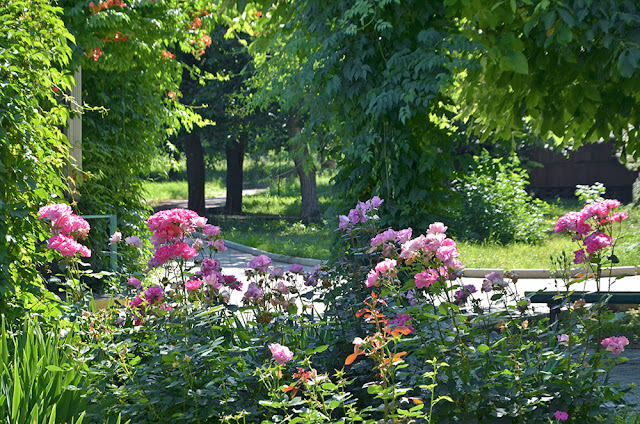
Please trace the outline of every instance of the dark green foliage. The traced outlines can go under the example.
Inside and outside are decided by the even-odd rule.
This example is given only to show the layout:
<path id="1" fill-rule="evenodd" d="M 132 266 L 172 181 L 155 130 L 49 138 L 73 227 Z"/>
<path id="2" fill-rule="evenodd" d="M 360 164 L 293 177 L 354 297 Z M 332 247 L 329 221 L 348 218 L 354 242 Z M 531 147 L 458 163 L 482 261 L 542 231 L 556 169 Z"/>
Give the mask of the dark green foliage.
<path id="1" fill-rule="evenodd" d="M 482 67 L 469 70 L 467 77 L 462 81 L 459 101 L 463 115 L 475 120 L 477 133 L 484 138 L 495 136 L 510 144 L 522 134 L 532 132 L 546 139 L 553 135 L 557 136 L 556 143 L 577 147 L 581 144 L 615 136 L 619 144 L 637 156 L 640 151 L 639 136 L 640 111 L 638 97 L 640 78 L 640 58 L 639 39 L 640 11 L 636 2 L 616 0 L 606 1 L 493 1 L 489 2 L 448 0 L 448 19 L 459 19 L 464 35 L 481 46 L 476 55 Z"/>
<path id="2" fill-rule="evenodd" d="M 395 225 L 417 225 L 425 214 L 441 210 L 446 201 L 447 181 L 455 170 L 456 162 L 465 160 L 465 156 L 458 154 L 453 129 L 446 123 L 453 111 L 451 99 L 444 93 L 454 77 L 454 70 L 466 62 L 456 52 L 466 48 L 465 42 L 456 36 L 457 29 L 445 20 L 442 5 L 413 1 L 392 2 L 368 0 L 335 2 L 308 1 L 291 5 L 283 3 L 270 10 L 270 23 L 256 18 L 256 31 L 265 34 L 250 46 L 258 55 L 258 96 L 277 100 L 287 109 L 298 110 L 308 117 L 304 132 L 305 140 L 317 152 L 329 140 L 330 154 L 337 159 L 336 194 L 347 206 L 376 194 L 385 199 L 390 215 L 386 218 Z"/>
<path id="3" fill-rule="evenodd" d="M 471 169 L 469 173 L 454 181 L 451 188 L 462 198 L 463 207 L 452 217 L 451 226 L 453 232 L 457 237 L 477 241 L 489 241 L 505 244 L 513 241 L 535 243 L 544 239 L 543 214 L 547 203 L 537 199 L 532 199 L 525 190 L 528 183 L 528 172 L 520 167 L 520 163 L 516 155 L 506 159 L 500 158 L 492 158 L 485 152 L 476 159 L 475 169 Z"/>
<path id="4" fill-rule="evenodd" d="M 26 292 L 37 292 L 41 286 L 41 280 L 36 271 L 36 265 L 47 261 L 47 255 L 37 246 L 48 238 L 36 214 L 38 207 L 54 201 L 55 196 L 61 197 L 63 187 L 62 170 L 67 154 L 66 140 L 58 127 L 66 122 L 67 112 L 56 92 L 62 93 L 69 88 L 70 76 L 58 70 L 68 64 L 71 53 L 66 41 L 73 38 L 65 28 L 60 17 L 61 9 L 53 7 L 48 0 L 26 1 L 4 1 L 0 11 L 0 236 L 0 312 L 6 313 L 15 306 L 21 306 L 26 299 L 19 297 Z"/>

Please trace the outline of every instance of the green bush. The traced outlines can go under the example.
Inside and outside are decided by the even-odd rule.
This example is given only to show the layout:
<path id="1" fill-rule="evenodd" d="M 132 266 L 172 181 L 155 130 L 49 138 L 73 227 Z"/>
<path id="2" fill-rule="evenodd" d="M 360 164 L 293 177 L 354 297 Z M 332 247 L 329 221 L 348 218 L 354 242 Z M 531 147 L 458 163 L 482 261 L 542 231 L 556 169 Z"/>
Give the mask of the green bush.
<path id="1" fill-rule="evenodd" d="M 541 241 L 543 237 L 543 213 L 548 204 L 528 195 L 525 189 L 528 183 L 528 172 L 520 166 L 520 160 L 515 156 L 507 158 L 491 158 L 486 151 L 482 155 L 475 157 L 477 167 L 466 176 L 453 182 L 453 190 L 462 197 L 462 207 L 452 220 L 455 225 L 450 225 L 457 237 L 471 240 L 496 242 L 504 244 L 512 241 L 534 243 Z"/>

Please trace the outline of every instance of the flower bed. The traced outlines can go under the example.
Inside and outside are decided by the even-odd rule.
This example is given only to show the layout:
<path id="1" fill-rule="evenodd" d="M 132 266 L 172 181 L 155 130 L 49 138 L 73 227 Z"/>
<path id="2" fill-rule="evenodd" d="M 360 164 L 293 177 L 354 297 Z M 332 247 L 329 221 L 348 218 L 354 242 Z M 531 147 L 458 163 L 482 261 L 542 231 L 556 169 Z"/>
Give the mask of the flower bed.
<path id="1" fill-rule="evenodd" d="M 78 338 L 78 359 L 85 360 L 91 371 L 82 387 L 88 404 L 86 417 L 94 422 L 116 422 L 120 417 L 135 423 L 180 422 L 363 422 L 533 422 L 568 420 L 574 422 L 608 422 L 624 410 L 623 390 L 607 382 L 607 375 L 625 349 L 625 336 L 601 333 L 602 324 L 614 318 L 602 304 L 564 303 L 569 312 L 560 329 L 545 319 L 532 320 L 527 314 L 530 302 L 515 291 L 516 274 L 489 273 L 479 287 L 461 281 L 462 262 L 454 241 L 446 236 L 447 226 L 434 222 L 426 233 L 414 236 L 411 229 L 379 229 L 377 215 L 384 202 L 374 197 L 340 218 L 343 260 L 331 267 L 317 267 L 307 274 L 299 264 L 286 269 L 272 266 L 268 257 L 260 255 L 246 265 L 246 285 L 235 276 L 226 275 L 215 255 L 225 250 L 219 229 L 189 210 L 161 211 L 148 219 L 149 239 L 154 248 L 144 274 L 126 276 L 126 293 L 133 300 L 124 308 L 82 313 L 82 302 L 71 307 L 66 314 L 75 321 L 72 334 Z M 582 250 L 573 260 L 600 279 L 604 265 L 615 262 L 613 224 L 624 217 L 613 212 L 615 202 L 592 205 L 581 214 L 564 216 L 555 229 L 569 231 Z M 231 294 L 239 289 L 244 292 L 241 304 L 230 304 Z M 60 217 L 41 213 L 52 220 L 52 231 L 58 231 Z M 68 216 L 71 211 L 61 206 L 47 208 Z M 129 240 L 130 248 L 140 249 L 140 240 Z M 313 303 L 322 302 L 325 310 L 319 315 Z M 71 277 L 74 293 L 82 286 Z M 121 242 L 122 234 L 115 234 L 110 242 Z M 580 281 L 567 276 L 568 287 Z M 189 266 L 198 257 L 199 267 Z M 66 260 L 79 260 L 74 254 Z"/>

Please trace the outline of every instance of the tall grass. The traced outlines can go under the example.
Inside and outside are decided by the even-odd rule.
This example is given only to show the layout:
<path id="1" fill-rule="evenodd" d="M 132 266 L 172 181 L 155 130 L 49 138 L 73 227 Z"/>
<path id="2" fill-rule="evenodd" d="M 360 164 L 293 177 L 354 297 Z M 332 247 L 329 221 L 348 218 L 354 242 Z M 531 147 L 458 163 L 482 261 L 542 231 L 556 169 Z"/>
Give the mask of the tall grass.
<path id="1" fill-rule="evenodd" d="M 3 317 L 1 325 L 2 332 L 0 343 L 0 417 L 5 417 L 10 424 L 81 424 L 84 416 L 84 407 L 86 403 L 82 396 L 82 384 L 85 374 L 80 364 L 71 359 L 70 354 L 72 350 L 58 334 L 44 331 L 35 323 L 28 320 L 22 327 L 9 331 Z"/>

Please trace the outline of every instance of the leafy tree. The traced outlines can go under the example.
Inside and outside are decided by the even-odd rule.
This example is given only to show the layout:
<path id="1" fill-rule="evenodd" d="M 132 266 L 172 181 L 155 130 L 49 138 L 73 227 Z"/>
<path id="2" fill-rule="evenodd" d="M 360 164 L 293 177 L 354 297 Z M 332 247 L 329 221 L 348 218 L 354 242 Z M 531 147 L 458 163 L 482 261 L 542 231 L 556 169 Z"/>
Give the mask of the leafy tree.
<path id="1" fill-rule="evenodd" d="M 278 119 L 273 113 L 252 110 L 246 106 L 247 100 L 251 95 L 251 88 L 248 84 L 249 78 L 253 72 L 252 58 L 240 42 L 247 36 L 239 35 L 240 39 L 225 37 L 226 29 L 220 25 L 211 33 L 212 45 L 198 61 L 185 56 L 183 60 L 210 74 L 206 79 L 199 75 L 184 74 L 182 85 L 185 104 L 196 107 L 201 116 L 211 121 L 214 125 L 208 125 L 190 135 L 183 134 L 182 141 L 187 157 L 188 174 L 198 169 L 204 179 L 204 166 L 202 158 L 190 164 L 196 167 L 189 171 L 189 153 L 202 149 L 203 140 L 211 151 L 224 151 L 227 163 L 227 176 L 226 181 L 227 191 L 225 212 L 240 214 L 242 209 L 243 169 L 244 156 L 250 142 L 268 127 L 273 127 Z M 204 203 L 204 184 L 199 184 L 195 190 L 189 190 L 190 205 L 193 194 Z M 200 183 L 197 178 L 189 179 L 189 186 Z"/>
<path id="2" fill-rule="evenodd" d="M 215 20 L 207 8 L 212 6 L 209 2 L 175 0 L 126 2 L 115 0 L 96 2 L 61 0 L 60 4 L 65 8 L 65 23 L 76 39 L 72 66 L 83 69 L 83 101 L 92 106 L 104 106 L 107 112 L 87 111 L 83 116 L 83 180 L 78 189 L 81 194 L 78 206 L 83 214 L 117 213 L 120 224 L 120 231 L 129 235 L 140 233 L 143 220 L 143 195 L 140 177 L 146 173 L 152 157 L 167 141 L 167 137 L 182 128 L 189 130 L 202 121 L 195 112 L 181 103 L 179 89 L 184 65 L 175 59 L 176 52 L 181 51 L 194 56 L 201 56 L 211 42 L 208 33 Z M 97 250 L 102 250 L 106 244 L 107 230 L 100 221 L 95 221 L 94 234 Z M 104 268 L 94 260 L 94 269 Z"/>
<path id="3" fill-rule="evenodd" d="M 47 260 L 47 253 L 42 251 L 41 244 L 47 237 L 36 213 L 39 206 L 52 200 L 53 194 L 61 197 L 65 186 L 62 171 L 67 155 L 67 142 L 58 127 L 66 122 L 68 113 L 59 94 L 70 88 L 71 77 L 63 70 L 70 60 L 71 52 L 67 43 L 74 38 L 65 28 L 60 16 L 63 11 L 46 0 L 6 0 L 0 10 L 0 234 L 4 235 L 0 247 L 0 313 L 6 313 L 15 307 L 20 307 L 31 298 L 27 293 L 39 293 L 43 281 L 36 271 L 36 264 Z"/>
<path id="4" fill-rule="evenodd" d="M 468 69 L 467 75 L 460 84 L 461 115 L 475 123 L 475 132 L 484 138 L 495 137 L 509 141 L 529 132 L 545 137 L 555 137 L 556 143 L 577 147 L 581 144 L 615 136 L 619 144 L 637 157 L 640 153 L 640 106 L 639 102 L 640 76 L 640 11 L 634 2 L 616 0 L 602 1 L 579 0 L 568 2 L 553 0 L 492 1 L 488 2 L 448 0 L 446 4 L 450 21 L 457 18 L 464 35 L 478 46 L 473 56 L 481 66 Z"/>
<path id="5" fill-rule="evenodd" d="M 339 173 L 336 178 L 336 192 L 348 204 L 377 195 L 386 199 L 391 221 L 400 225 L 419 224 L 416 217 L 441 209 L 445 203 L 447 190 L 446 183 L 456 168 L 456 161 L 466 159 L 456 153 L 456 140 L 448 123 L 455 111 L 454 103 L 444 90 L 454 83 L 455 69 L 467 65 L 463 55 L 454 53 L 468 48 L 455 25 L 445 18 L 445 10 L 442 4 L 411 1 L 370 0 L 325 2 L 310 0 L 296 3 L 281 2 L 272 7 L 266 2 L 257 2 L 246 14 L 247 20 L 236 25 L 237 29 L 251 30 L 259 35 L 249 48 L 255 55 L 264 88 L 258 95 L 278 100 L 285 110 L 297 111 L 308 118 L 304 126 L 304 142 L 311 151 L 318 151 L 323 141 L 317 134 L 329 132 L 333 135 L 331 149 L 338 162 Z"/>

